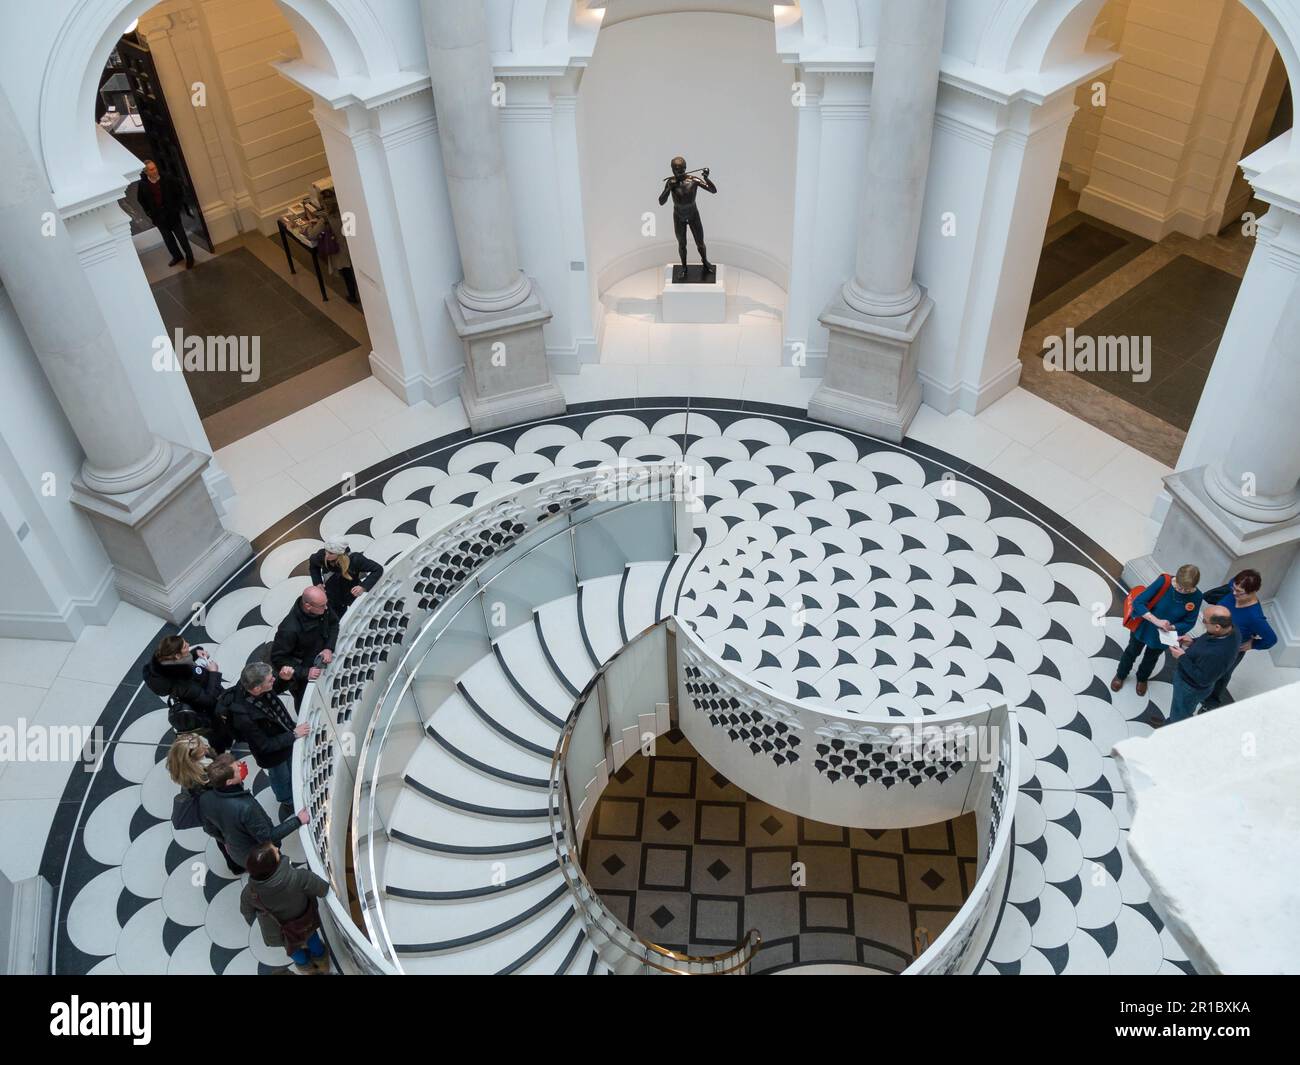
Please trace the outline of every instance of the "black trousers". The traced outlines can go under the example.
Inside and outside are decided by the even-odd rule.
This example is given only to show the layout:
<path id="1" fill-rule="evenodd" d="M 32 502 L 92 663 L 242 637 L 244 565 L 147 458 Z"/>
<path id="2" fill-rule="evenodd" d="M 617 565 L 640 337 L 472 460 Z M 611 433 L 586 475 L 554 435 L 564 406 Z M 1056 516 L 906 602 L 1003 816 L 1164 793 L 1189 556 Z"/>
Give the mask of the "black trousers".
<path id="1" fill-rule="evenodd" d="M 188 262 L 192 262 L 194 257 L 182 220 L 179 215 L 173 219 L 151 219 L 162 235 L 166 247 L 173 259 L 183 258 Z"/>
<path id="2" fill-rule="evenodd" d="M 1136 677 L 1138 681 L 1147 682 L 1155 669 L 1165 649 L 1163 645 L 1154 648 L 1146 646 L 1136 635 L 1132 634 L 1117 667 L 1116 676 L 1122 680 L 1126 678 L 1139 654 L 1142 653 L 1142 660 L 1138 667 Z"/>
<path id="3" fill-rule="evenodd" d="M 693 237 L 699 254 L 702 260 L 707 262 L 707 255 L 704 240 L 704 233 L 701 219 L 697 210 L 693 210 L 685 219 L 674 212 L 674 226 L 679 248 L 681 262 L 685 266 L 687 258 L 687 248 L 686 237 L 688 226 Z"/>

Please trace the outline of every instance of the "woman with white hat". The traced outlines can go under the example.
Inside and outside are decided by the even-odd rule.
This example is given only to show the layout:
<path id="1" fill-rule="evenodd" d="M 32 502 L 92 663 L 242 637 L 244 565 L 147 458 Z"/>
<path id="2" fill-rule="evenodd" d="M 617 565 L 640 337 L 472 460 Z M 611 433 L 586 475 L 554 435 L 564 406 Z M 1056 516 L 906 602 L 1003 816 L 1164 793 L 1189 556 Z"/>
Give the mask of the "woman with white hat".
<path id="1" fill-rule="evenodd" d="M 340 618 L 354 600 L 375 585 L 383 572 L 383 567 L 360 552 L 350 552 L 345 542 L 334 539 L 326 542 L 323 548 L 315 552 L 309 559 L 311 577 L 313 584 L 324 589 L 331 609 Z"/>

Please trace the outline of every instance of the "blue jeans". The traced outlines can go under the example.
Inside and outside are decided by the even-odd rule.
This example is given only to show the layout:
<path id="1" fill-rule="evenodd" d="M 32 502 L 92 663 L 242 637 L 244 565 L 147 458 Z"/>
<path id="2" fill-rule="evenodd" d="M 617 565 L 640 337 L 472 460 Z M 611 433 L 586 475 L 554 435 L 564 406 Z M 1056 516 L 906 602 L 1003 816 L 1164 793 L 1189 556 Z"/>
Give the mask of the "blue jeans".
<path id="1" fill-rule="evenodd" d="M 292 952 L 290 956 L 296 965 L 305 966 L 308 962 L 308 953 L 313 958 L 321 958 L 326 951 L 318 932 L 313 932 L 307 943 L 302 949 Z"/>
<path id="2" fill-rule="evenodd" d="M 1167 724 L 1187 719 L 1193 716 L 1200 703 L 1209 695 L 1213 687 L 1195 688 L 1186 682 L 1180 672 L 1175 670 L 1172 699 Z"/>
<path id="3" fill-rule="evenodd" d="M 292 759 L 286 759 L 285 761 L 267 770 L 273 795 L 279 802 L 292 804 L 293 799 L 292 788 Z"/>

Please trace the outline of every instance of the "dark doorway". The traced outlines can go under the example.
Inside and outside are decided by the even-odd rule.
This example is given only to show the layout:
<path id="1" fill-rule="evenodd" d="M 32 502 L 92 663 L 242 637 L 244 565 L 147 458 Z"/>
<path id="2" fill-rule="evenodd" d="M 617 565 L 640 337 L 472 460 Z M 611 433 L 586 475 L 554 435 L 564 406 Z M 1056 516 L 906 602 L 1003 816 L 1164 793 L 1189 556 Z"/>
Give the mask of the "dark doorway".
<path id="1" fill-rule="evenodd" d="M 153 159 L 163 173 L 173 176 L 182 185 L 187 211 L 182 216 L 188 236 L 210 252 L 214 250 L 181 147 L 179 138 L 160 84 L 153 58 L 146 43 L 134 32 L 120 38 L 103 72 L 96 104 L 96 121 L 140 160 Z M 148 230 L 153 225 L 140 209 L 136 199 L 137 182 L 133 181 L 120 205 L 131 217 L 133 235 Z"/>

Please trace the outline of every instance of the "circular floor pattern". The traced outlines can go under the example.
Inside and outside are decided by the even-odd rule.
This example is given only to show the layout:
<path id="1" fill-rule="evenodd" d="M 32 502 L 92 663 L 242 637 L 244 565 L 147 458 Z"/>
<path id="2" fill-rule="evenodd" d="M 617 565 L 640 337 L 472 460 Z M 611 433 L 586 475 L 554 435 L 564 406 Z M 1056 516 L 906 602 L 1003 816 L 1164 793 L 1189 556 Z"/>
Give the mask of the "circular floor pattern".
<path id="1" fill-rule="evenodd" d="M 910 441 L 900 446 L 819 425 L 788 409 L 725 402 L 642 401 L 636 405 L 594 404 L 553 420 L 476 437 L 461 432 L 367 470 L 354 497 L 320 496 L 256 541 L 256 558 L 210 603 L 204 629 L 185 633 L 233 670 L 274 628 L 308 580 L 306 558 L 328 537 L 386 561 L 477 500 L 491 485 L 528 482 L 544 472 L 611 461 L 683 458 L 698 467 L 705 510 L 695 519 L 701 545 L 678 609 L 716 651 L 774 689 L 853 712 L 921 717 L 951 703 L 1005 700 L 1019 708 L 1022 777 L 1015 824 L 1016 853 L 1005 908 L 982 970 L 987 973 L 1179 973 L 1193 970 L 1148 902 L 1148 888 L 1126 855 L 1127 807 L 1109 751 L 1118 739 L 1149 733 L 1170 686 L 1156 678 L 1146 699 L 1107 688 L 1123 641 L 1117 563 L 1069 525 L 1014 489 L 955 457 Z M 268 972 L 287 963 L 282 951 L 266 948 L 238 913 L 238 888 L 200 831 L 174 832 L 168 821 L 172 789 L 161 760 L 171 737 L 160 700 L 141 688 L 123 706 L 110 704 L 100 724 L 120 742 L 52 830 L 44 867 L 61 876 L 55 971 L 150 973 Z M 258 774 L 256 795 L 273 812 L 265 774 Z"/>

